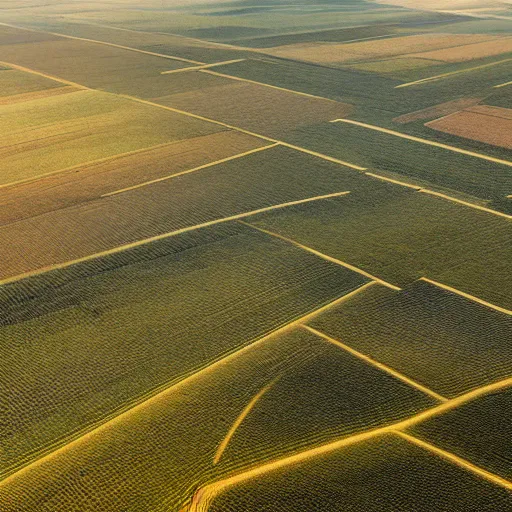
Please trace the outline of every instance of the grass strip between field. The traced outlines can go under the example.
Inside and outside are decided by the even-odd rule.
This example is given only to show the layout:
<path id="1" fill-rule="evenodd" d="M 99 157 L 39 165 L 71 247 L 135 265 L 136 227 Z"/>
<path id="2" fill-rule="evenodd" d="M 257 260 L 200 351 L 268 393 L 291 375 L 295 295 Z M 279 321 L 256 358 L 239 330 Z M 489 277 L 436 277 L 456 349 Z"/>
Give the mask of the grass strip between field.
<path id="1" fill-rule="evenodd" d="M 456 294 L 477 303 L 493 309 L 499 312 L 503 313 L 507 315 L 512 315 L 512 311 L 493 304 L 459 290 L 443 284 L 425 277 L 421 277 L 420 280 L 427 282 L 435 286 Z"/>
<path id="2" fill-rule="evenodd" d="M 315 201 L 343 196 L 349 194 L 349 191 L 343 191 L 282 203 L 230 216 L 212 220 L 199 224 L 183 228 L 119 246 L 103 251 L 72 260 L 52 265 L 0 280 L 0 286 L 15 282 L 51 271 L 65 268 L 101 257 L 108 256 L 114 254 L 143 245 L 175 236 L 192 231 L 223 223 L 237 220 L 274 210 Z"/>
<path id="3" fill-rule="evenodd" d="M 212 162 L 190 169 L 166 176 L 145 182 L 129 187 L 104 194 L 100 197 L 107 197 L 143 187 L 159 182 L 168 180 L 214 166 L 237 159 L 278 146 L 280 143 L 274 143 L 269 145 L 257 148 Z"/>
<path id="4" fill-rule="evenodd" d="M 182 386 L 230 362 L 235 358 L 248 351 L 254 349 L 272 337 L 279 336 L 310 321 L 331 308 L 336 306 L 375 284 L 376 282 L 370 281 L 341 296 L 336 299 L 321 305 L 309 312 L 271 331 L 259 338 L 248 341 L 246 345 L 222 355 L 218 359 L 192 371 L 178 380 L 173 380 L 145 393 L 135 401 L 128 404 L 124 404 L 123 408 L 116 411 L 112 414 L 87 428 L 74 433 L 47 446 L 37 454 L 31 460 L 9 469 L 1 474 L 0 487 L 15 479 L 22 477 L 25 472 L 37 467 L 46 461 L 82 443 L 86 443 L 92 436 L 120 423 L 130 416 L 138 413 L 144 407 L 148 406 L 160 398 L 178 389 Z"/>
<path id="5" fill-rule="evenodd" d="M 429 77 L 414 81 L 398 85 L 395 89 L 407 87 L 424 83 L 429 82 L 436 81 L 454 75 L 481 69 L 512 61 L 512 58 L 509 58 L 498 61 L 469 68 L 462 69 Z"/>
<path id="6" fill-rule="evenodd" d="M 512 81 L 510 81 L 505 83 L 499 84 L 494 86 L 494 88 L 501 88 L 507 86 L 512 85 Z"/>
<path id="7" fill-rule="evenodd" d="M 445 149 L 454 152 L 500 164 L 512 167 L 512 161 L 504 160 L 496 158 L 490 156 L 441 143 L 422 138 L 417 137 L 377 126 L 349 119 L 336 119 L 330 122 L 335 123 L 342 122 L 340 123 L 350 124 L 391 135 L 416 142 Z"/>
<path id="8" fill-rule="evenodd" d="M 219 66 L 232 64 L 241 62 L 247 60 L 242 58 L 243 59 L 236 59 L 225 61 L 208 64 L 200 65 L 202 66 L 197 66 L 182 68 L 166 71 L 161 72 L 160 74 L 163 75 L 178 73 L 192 71 L 197 71 Z"/>
<path id="9" fill-rule="evenodd" d="M 373 281 L 396 291 L 401 290 L 401 288 L 377 277 L 361 269 L 350 264 L 320 252 L 310 247 L 304 245 L 292 239 L 286 237 L 279 234 L 254 225 L 246 222 L 239 222 L 254 229 L 294 245 L 297 247 L 313 254 L 328 261 L 332 262 L 349 269 L 371 279 Z"/>
<path id="10" fill-rule="evenodd" d="M 268 391 L 280 380 L 281 376 L 274 379 L 266 386 L 261 389 L 248 403 L 237 418 L 218 447 L 213 460 L 214 465 L 219 462 L 224 452 L 236 431 L 263 395 Z"/>
<path id="11" fill-rule="evenodd" d="M 385 372 L 430 396 L 441 402 L 448 402 L 447 398 L 439 394 L 417 382 L 411 379 L 390 367 L 371 358 L 336 339 L 316 329 L 306 325 L 301 325 L 302 328 L 323 339 L 334 345 L 339 347 L 371 365 Z"/>
<path id="12" fill-rule="evenodd" d="M 480 387 L 460 396 L 394 424 L 360 433 L 279 459 L 259 465 L 250 469 L 204 486 L 198 490 L 192 499 L 188 512 L 207 512 L 209 505 L 215 497 L 225 490 L 236 485 L 259 477 L 273 471 L 291 466 L 319 456 L 325 455 L 350 445 L 371 439 L 384 434 L 396 433 L 430 418 L 437 416 L 487 394 L 512 386 L 512 377 Z M 476 471 L 471 463 L 467 462 L 465 468 L 482 477 L 484 472 L 490 479 L 491 475 L 494 482 L 512 491 L 512 482 L 501 478 L 480 468 Z"/>

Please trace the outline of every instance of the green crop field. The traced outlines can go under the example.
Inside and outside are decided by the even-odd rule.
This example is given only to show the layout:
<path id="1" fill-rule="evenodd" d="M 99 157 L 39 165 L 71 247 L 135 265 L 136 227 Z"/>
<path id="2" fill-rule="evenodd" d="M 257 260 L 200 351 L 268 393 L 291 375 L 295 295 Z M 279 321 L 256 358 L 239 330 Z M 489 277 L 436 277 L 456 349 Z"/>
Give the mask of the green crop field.
<path id="1" fill-rule="evenodd" d="M 512 479 L 512 470 L 510 462 L 512 455 L 511 445 L 508 441 L 512 434 L 509 418 L 512 411 L 512 393 L 510 388 L 500 392 L 496 392 L 474 400 L 459 408 L 416 425 L 411 431 L 414 435 L 465 458 L 478 466 L 502 476 L 506 479 Z"/>
<path id="2" fill-rule="evenodd" d="M 423 281 L 418 281 L 400 291 L 373 287 L 366 292 L 325 313 L 311 322 L 313 327 L 382 362 L 447 397 L 452 397 L 508 377 L 512 372 L 512 320 L 509 316 L 454 294 Z"/>
<path id="3" fill-rule="evenodd" d="M 212 498 L 207 509 L 216 512 L 233 512 L 243 510 L 277 512 L 285 510 L 310 511 L 351 511 L 391 512 L 402 510 L 418 512 L 430 510 L 458 510 L 472 512 L 507 511 L 511 496 L 505 490 L 479 479 L 470 473 L 394 436 L 385 436 L 374 440 L 352 446 L 281 469 L 271 470 L 259 477 L 228 486 Z"/>
<path id="4" fill-rule="evenodd" d="M 89 263 L 58 272 L 53 279 L 60 282 L 58 288 L 52 287 L 49 276 L 35 277 L 35 284 L 24 280 L 9 286 L 2 301 L 4 313 L 2 345 L 8 357 L 1 365 L 9 395 L 16 398 L 12 406 L 12 421 L 21 426 L 8 439 L 9 462 L 14 465 L 36 451 L 108 416 L 118 409 L 160 386 L 171 383 L 279 326 L 363 284 L 365 278 L 277 240 L 270 239 L 247 228 L 233 227 L 210 230 L 159 243 L 164 247 L 140 247 L 132 257 L 129 253 L 110 257 L 104 265 Z M 20 303 L 15 299 L 26 294 L 28 299 Z M 294 279 L 300 267 L 301 280 Z M 144 279 L 145 287 L 139 288 L 140 279 Z"/>
<path id="5" fill-rule="evenodd" d="M 390 184 L 378 194 L 353 193 L 341 199 L 333 199 L 302 205 L 278 212 L 265 213 L 250 220 L 255 225 L 292 239 L 319 251 L 354 265 L 395 285 L 404 286 L 421 277 L 430 278 L 507 308 L 512 304 L 508 286 L 509 274 L 507 270 L 512 249 L 509 221 L 428 195 Z"/>
<path id="6" fill-rule="evenodd" d="M 7 512 L 507 512 L 512 510 L 511 394 L 512 386 L 512 19 L 506 3 L 472 0 L 57 0 L 0 0 L 0 511 Z"/>

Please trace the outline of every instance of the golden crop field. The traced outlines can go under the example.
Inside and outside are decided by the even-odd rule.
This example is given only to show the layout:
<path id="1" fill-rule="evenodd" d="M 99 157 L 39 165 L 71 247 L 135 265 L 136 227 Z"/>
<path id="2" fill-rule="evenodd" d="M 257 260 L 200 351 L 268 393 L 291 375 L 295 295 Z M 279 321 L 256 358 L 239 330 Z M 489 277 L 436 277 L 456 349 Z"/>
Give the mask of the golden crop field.
<path id="1" fill-rule="evenodd" d="M 507 3 L 453 0 L 426 2 L 360 0 L 316 1 L 176 0 L 0 0 L 0 512 L 510 512 L 512 508 L 512 271 L 512 81 L 512 23 Z"/>

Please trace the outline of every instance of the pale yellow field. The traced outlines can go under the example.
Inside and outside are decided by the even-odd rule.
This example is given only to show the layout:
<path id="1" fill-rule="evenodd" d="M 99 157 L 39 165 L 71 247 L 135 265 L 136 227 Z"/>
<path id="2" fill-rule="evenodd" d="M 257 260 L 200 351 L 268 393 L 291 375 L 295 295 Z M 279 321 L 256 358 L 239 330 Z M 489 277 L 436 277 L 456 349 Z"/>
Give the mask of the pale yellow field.
<path id="1" fill-rule="evenodd" d="M 427 59 L 432 59 L 447 62 L 462 62 L 499 55 L 512 52 L 512 38 L 501 38 L 501 39 L 473 44 L 469 44 L 461 47 L 438 50 L 416 54 L 416 57 Z"/>
<path id="2" fill-rule="evenodd" d="M 400 55 L 409 57 L 420 52 L 439 50 L 497 39 L 495 36 L 476 34 L 424 34 L 389 38 L 355 43 L 316 43 L 296 44 L 272 48 L 264 52 L 275 56 L 325 64 L 352 62 L 386 58 Z"/>
<path id="3" fill-rule="evenodd" d="M 76 90 L 67 94 L 0 106 L 2 148 L 0 152 L 0 185 L 31 179 L 83 163 L 172 141 L 221 131 L 219 127 L 162 110 L 100 92 Z"/>

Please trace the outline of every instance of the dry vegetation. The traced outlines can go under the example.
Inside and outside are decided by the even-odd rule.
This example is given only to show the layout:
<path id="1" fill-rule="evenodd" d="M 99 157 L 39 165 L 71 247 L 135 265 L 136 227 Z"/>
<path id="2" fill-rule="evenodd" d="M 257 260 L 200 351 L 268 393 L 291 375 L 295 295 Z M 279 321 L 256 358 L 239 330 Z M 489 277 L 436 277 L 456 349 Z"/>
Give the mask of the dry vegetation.
<path id="1" fill-rule="evenodd" d="M 512 110 L 497 107 L 487 106 L 476 106 L 463 110 L 430 122 L 426 124 L 429 128 L 460 137 L 466 138 L 495 146 L 499 146 L 508 149 L 512 149 Z"/>
<path id="2" fill-rule="evenodd" d="M 99 92 L 76 90 L 66 94 L 0 106 L 0 114 L 4 122 L 0 131 L 4 145 L 0 150 L 0 184 L 4 185 L 13 182 L 30 179 L 88 162 L 163 143 L 216 132 L 222 128 L 187 118 L 182 120 L 182 116 L 125 99 Z"/>
<path id="3" fill-rule="evenodd" d="M 346 117 L 352 110 L 352 106 L 338 102 L 315 98 L 307 97 L 259 85 L 235 81 L 224 78 L 216 77 L 217 81 L 215 85 L 191 92 L 177 94 L 157 99 L 159 103 L 192 112 L 213 119 L 272 137 L 278 137 L 286 130 L 330 120 L 337 117 Z"/>
<path id="4" fill-rule="evenodd" d="M 453 47 L 495 39 L 488 35 L 476 35 L 427 34 L 425 35 L 403 36 L 380 39 L 369 41 L 349 43 L 321 43 L 288 45 L 274 48 L 264 52 L 276 56 L 324 64 L 348 63 L 358 61 L 364 61 L 387 58 L 395 56 L 420 57 L 425 55 L 425 50 L 443 50 L 442 56 L 454 52 Z M 499 39 L 493 42 L 484 44 L 493 44 L 504 52 L 508 43 Z M 434 60 L 444 60 L 433 56 L 423 58 L 430 58 Z"/>
<path id="5" fill-rule="evenodd" d="M 53 211 L 0 227 L 0 238 L 9 242 L 0 246 L 1 278 L 12 277 L 56 264 L 63 263 L 152 237 L 224 219 L 263 208 L 331 193 L 348 191 L 359 176 L 343 173 L 337 164 L 318 160 L 313 157 L 280 146 L 245 157 L 242 165 L 236 160 L 116 195 Z"/>

